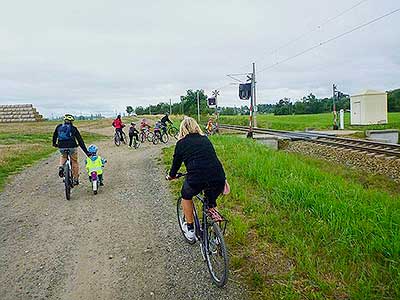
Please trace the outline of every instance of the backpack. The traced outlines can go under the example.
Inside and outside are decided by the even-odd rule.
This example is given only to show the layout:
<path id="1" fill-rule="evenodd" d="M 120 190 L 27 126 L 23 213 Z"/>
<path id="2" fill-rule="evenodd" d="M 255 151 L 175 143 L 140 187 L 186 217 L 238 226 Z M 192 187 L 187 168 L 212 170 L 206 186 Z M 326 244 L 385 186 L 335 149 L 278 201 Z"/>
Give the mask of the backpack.
<path id="1" fill-rule="evenodd" d="M 63 141 L 70 140 L 72 137 L 72 129 L 70 124 L 62 124 L 58 129 L 58 139 L 59 141 Z"/>

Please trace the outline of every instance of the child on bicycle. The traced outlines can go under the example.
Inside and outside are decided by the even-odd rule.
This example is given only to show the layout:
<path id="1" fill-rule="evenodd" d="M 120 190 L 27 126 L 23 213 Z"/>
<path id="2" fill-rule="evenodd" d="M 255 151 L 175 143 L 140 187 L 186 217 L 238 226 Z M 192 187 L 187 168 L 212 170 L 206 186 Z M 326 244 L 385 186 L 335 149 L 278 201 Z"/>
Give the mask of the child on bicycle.
<path id="1" fill-rule="evenodd" d="M 193 205 L 192 198 L 203 190 L 208 206 L 208 213 L 215 214 L 216 200 L 224 190 L 226 180 L 224 170 L 209 139 L 205 136 L 197 122 L 192 118 L 186 116 L 180 125 L 179 137 L 175 147 L 173 162 L 168 177 L 169 180 L 174 179 L 183 161 L 187 170 L 187 174 L 181 190 L 183 211 L 185 216 L 186 224 L 182 224 L 186 237 L 190 240 L 195 238 L 194 228 Z"/>
<path id="2" fill-rule="evenodd" d="M 86 170 L 88 174 L 89 178 L 89 181 L 91 181 L 91 173 L 96 170 L 97 174 L 98 178 L 99 178 L 100 186 L 104 186 L 103 179 L 103 170 L 104 166 L 107 161 L 97 154 L 98 148 L 96 145 L 93 144 L 88 147 L 88 157 L 87 157 L 85 162 Z"/>
<path id="3" fill-rule="evenodd" d="M 154 129 L 154 133 L 155 135 L 158 134 L 158 136 L 161 136 L 161 129 L 162 125 L 161 122 L 157 121 L 155 124 Z"/>
<path id="4" fill-rule="evenodd" d="M 131 122 L 131 125 L 129 129 L 129 147 L 133 147 L 132 146 L 133 137 L 135 137 L 136 141 L 139 142 L 139 135 L 138 137 L 139 131 L 135 128 L 136 124 L 133 122 Z"/>
<path id="5" fill-rule="evenodd" d="M 140 130 L 142 131 L 146 129 L 146 128 L 149 129 L 150 129 L 151 126 L 150 125 L 147 121 L 147 120 L 143 118 L 140 123 Z"/>

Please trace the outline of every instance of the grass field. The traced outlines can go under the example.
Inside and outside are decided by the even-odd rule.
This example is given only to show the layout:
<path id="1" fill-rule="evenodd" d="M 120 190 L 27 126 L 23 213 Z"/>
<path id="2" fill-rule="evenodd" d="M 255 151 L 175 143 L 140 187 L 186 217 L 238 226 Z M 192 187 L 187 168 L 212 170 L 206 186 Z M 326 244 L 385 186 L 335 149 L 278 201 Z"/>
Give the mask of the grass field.
<path id="1" fill-rule="evenodd" d="M 378 185 L 362 183 L 361 176 L 352 176 L 344 169 L 330 172 L 329 168 L 342 168 L 309 159 L 302 159 L 297 155 L 272 151 L 252 141 L 237 137 L 217 136 L 212 139 L 218 154 L 224 165 L 232 190 L 231 194 L 219 199 L 219 207 L 229 220 L 227 238 L 229 245 L 232 271 L 248 284 L 255 299 L 400 299 L 400 268 L 399 264 L 400 246 L 400 198 L 396 191 L 389 193 Z M 173 147 L 164 150 L 165 165 L 170 166 Z M 171 183 L 176 193 L 182 182 Z"/>
<path id="2" fill-rule="evenodd" d="M 52 136 L 55 126 L 60 122 L 47 122 L 29 123 L 0 124 L 0 191 L 1 191 L 8 177 L 13 174 L 32 164 L 38 160 L 48 156 L 56 151 L 52 144 Z M 101 135 L 87 132 L 91 126 L 100 127 L 104 125 L 98 121 L 82 121 L 77 123 L 86 144 L 92 142 L 105 138 Z M 101 122 L 105 122 L 103 119 Z"/>
<path id="3" fill-rule="evenodd" d="M 258 127 L 285 130 L 303 130 L 307 128 L 324 129 L 332 129 L 333 118 L 331 113 L 324 113 L 322 114 L 300 115 L 276 116 L 272 114 L 262 115 L 257 115 L 257 123 Z M 355 126 L 350 126 L 350 113 L 345 113 L 345 129 L 358 130 L 363 131 L 369 129 L 400 129 L 400 113 L 389 113 L 388 115 L 389 123 L 385 125 Z M 249 125 L 248 116 L 220 116 L 220 123 L 224 124 Z"/>

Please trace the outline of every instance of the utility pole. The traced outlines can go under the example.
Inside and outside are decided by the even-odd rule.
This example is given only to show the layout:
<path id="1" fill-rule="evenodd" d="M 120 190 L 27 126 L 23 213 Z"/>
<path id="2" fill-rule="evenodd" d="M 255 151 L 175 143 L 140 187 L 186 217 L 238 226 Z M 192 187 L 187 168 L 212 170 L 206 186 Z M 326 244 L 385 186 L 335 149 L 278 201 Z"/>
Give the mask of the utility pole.
<path id="1" fill-rule="evenodd" d="M 169 99 L 170 110 L 169 114 L 172 115 L 172 108 L 171 99 Z"/>
<path id="2" fill-rule="evenodd" d="M 198 123 L 200 123 L 200 106 L 199 93 L 199 89 L 197 92 L 197 105 L 198 119 Z"/>
<path id="3" fill-rule="evenodd" d="M 253 127 L 257 127 L 257 123 L 256 116 L 257 112 L 256 95 L 256 76 L 255 67 L 255 63 L 253 63 L 253 67 L 252 84 L 252 90 L 253 108 Z"/>
<path id="4" fill-rule="evenodd" d="M 216 130 L 218 134 L 219 131 L 219 120 L 218 103 L 218 98 L 219 92 L 218 90 L 214 90 L 212 93 L 215 98 L 215 103 L 216 119 Z"/>
<path id="5" fill-rule="evenodd" d="M 184 106 L 183 102 L 184 96 L 180 96 L 181 104 L 181 114 L 184 115 Z"/>
<path id="6" fill-rule="evenodd" d="M 337 123 L 337 119 L 336 104 L 335 102 L 337 93 L 337 87 L 334 83 L 333 85 L 333 98 L 332 96 L 333 102 L 333 129 L 336 130 L 338 129 Z"/>

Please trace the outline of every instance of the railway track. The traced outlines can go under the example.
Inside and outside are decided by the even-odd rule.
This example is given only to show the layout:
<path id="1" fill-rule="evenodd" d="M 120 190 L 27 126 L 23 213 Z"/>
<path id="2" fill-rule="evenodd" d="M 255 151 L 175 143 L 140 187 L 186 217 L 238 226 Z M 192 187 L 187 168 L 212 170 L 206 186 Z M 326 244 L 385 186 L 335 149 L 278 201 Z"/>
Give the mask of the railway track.
<path id="1" fill-rule="evenodd" d="M 284 137 L 294 140 L 300 140 L 330 146 L 330 147 L 341 148 L 356 151 L 369 153 L 372 155 L 383 155 L 392 158 L 400 158 L 400 145 L 388 143 L 341 137 L 333 136 L 335 135 L 307 132 L 298 132 L 278 130 L 258 128 L 254 128 L 252 132 L 260 134 L 266 134 Z M 223 129 L 236 130 L 234 131 L 247 132 L 249 128 L 245 126 L 221 124 L 218 126 Z"/>

